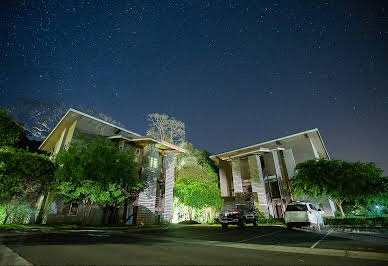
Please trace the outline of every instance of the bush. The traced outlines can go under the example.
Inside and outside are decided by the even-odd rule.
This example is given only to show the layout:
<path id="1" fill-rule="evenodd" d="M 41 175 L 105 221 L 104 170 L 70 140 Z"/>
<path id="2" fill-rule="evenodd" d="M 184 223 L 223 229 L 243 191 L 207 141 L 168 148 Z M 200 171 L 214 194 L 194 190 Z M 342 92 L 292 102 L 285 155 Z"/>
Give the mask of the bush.
<path id="1" fill-rule="evenodd" d="M 285 223 L 283 218 L 258 218 L 258 224 L 275 225 L 284 225 Z"/>
<path id="2" fill-rule="evenodd" d="M 177 224 L 201 224 L 199 222 L 191 220 L 185 220 L 187 221 L 182 221 Z"/>
<path id="3" fill-rule="evenodd" d="M 372 227 L 379 226 L 388 226 L 388 217 L 348 217 L 344 218 L 336 217 L 324 217 L 324 221 L 325 225 L 338 225 L 359 226 Z"/>

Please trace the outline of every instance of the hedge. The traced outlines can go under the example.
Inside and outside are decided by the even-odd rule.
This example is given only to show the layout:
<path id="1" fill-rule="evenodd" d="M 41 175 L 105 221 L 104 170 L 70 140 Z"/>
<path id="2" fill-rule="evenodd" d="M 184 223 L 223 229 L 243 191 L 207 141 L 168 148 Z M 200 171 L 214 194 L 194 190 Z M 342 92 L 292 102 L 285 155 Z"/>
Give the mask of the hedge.
<path id="1" fill-rule="evenodd" d="M 283 218 L 258 218 L 258 224 L 276 225 L 284 225 L 285 223 Z"/>
<path id="2" fill-rule="evenodd" d="M 359 226 L 371 227 L 382 226 L 388 226 L 388 217 L 344 217 L 346 218 L 339 217 L 324 217 L 323 216 L 325 225 L 332 225 L 337 226 L 335 225 L 341 226 L 339 225 Z"/>

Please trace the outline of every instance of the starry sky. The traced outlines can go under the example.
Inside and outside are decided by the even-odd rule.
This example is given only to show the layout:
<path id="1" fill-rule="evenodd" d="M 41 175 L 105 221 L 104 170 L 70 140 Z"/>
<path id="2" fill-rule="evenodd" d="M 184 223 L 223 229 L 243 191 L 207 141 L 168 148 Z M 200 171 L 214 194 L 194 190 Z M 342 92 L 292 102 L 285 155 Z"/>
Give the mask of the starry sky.
<path id="1" fill-rule="evenodd" d="M 314 128 L 319 129 L 332 158 L 349 160 L 374 161 L 388 173 L 388 39 L 388 1 L 296 1 L 232 0 L 198 1 L 194 0 L 160 1 L 108 1 L 2 0 L 0 4 L 0 105 L 10 105 L 24 97 L 89 105 L 121 122 L 130 130 L 144 134 L 147 128 L 146 115 L 153 112 L 166 113 L 186 122 L 187 138 L 195 147 L 216 153 Z"/>

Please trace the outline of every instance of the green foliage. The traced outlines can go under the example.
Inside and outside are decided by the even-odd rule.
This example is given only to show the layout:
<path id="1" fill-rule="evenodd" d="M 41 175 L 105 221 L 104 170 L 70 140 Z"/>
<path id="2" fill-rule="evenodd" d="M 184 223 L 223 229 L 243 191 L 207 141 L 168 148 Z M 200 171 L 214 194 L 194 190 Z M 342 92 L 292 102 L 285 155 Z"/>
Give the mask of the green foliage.
<path id="1" fill-rule="evenodd" d="M 77 187 L 85 180 L 90 180 L 107 187 L 111 184 L 119 184 L 122 186 L 128 186 L 133 189 L 139 189 L 140 182 L 136 172 L 136 168 L 134 160 L 134 154 L 132 150 L 118 149 L 112 141 L 102 137 L 97 137 L 88 141 L 84 136 L 78 136 L 70 145 L 67 149 L 61 150 L 56 157 L 56 161 L 60 166 L 56 172 L 55 177 L 61 182 L 69 182 Z"/>
<path id="2" fill-rule="evenodd" d="M 5 109 L 1 108 L 0 109 L 0 147 L 7 146 L 11 146 L 18 147 L 24 142 L 27 140 L 27 133 L 23 127 L 15 122 L 13 118 L 9 116 L 9 111 Z"/>
<path id="3" fill-rule="evenodd" d="M 296 174 L 292 179 L 292 183 L 295 195 L 307 195 L 315 198 L 324 197 L 329 197 L 337 204 L 343 216 L 342 203 L 347 202 L 364 200 L 371 196 L 376 196 L 387 191 L 387 177 L 382 177 L 382 170 L 376 167 L 374 163 L 347 162 L 339 160 L 331 160 L 322 159 L 318 160 L 311 160 L 301 163 L 296 166 Z"/>
<path id="4" fill-rule="evenodd" d="M 359 226 L 373 227 L 377 226 L 388 226 L 388 217 L 348 217 L 344 218 L 330 217 L 324 217 L 324 221 L 325 225 L 338 225 Z"/>
<path id="5" fill-rule="evenodd" d="M 271 225 L 284 225 L 285 223 L 284 218 L 258 218 L 258 224 Z"/>
<path id="6" fill-rule="evenodd" d="M 72 202 L 81 199 L 85 202 L 89 202 L 94 203 L 101 205 L 108 205 L 121 204 L 125 199 L 127 195 L 127 192 L 117 184 L 109 184 L 105 186 L 95 181 L 89 180 L 85 180 L 80 182 L 77 186 L 69 182 L 62 182 L 58 187 L 58 192 L 64 197 L 67 202 Z"/>
<path id="7" fill-rule="evenodd" d="M 83 212 L 83 223 L 89 223 L 91 218 L 91 212 L 94 204 L 105 205 L 112 205 L 119 206 L 128 196 L 128 191 L 140 189 L 141 185 L 136 170 L 136 166 L 134 160 L 134 152 L 131 150 L 124 150 L 118 149 L 112 141 L 105 138 L 99 137 L 88 140 L 83 136 L 78 136 L 72 144 L 67 149 L 61 150 L 56 157 L 56 161 L 60 166 L 55 175 L 59 183 L 57 192 L 64 197 L 66 201 L 70 202 L 75 201 L 82 201 L 84 205 Z"/>

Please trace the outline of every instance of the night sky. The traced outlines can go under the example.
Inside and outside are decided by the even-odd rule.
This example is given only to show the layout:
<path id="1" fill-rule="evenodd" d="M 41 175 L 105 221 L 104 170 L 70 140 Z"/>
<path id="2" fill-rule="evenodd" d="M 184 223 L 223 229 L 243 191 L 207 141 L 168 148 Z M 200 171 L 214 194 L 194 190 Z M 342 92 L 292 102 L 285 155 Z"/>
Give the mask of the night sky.
<path id="1" fill-rule="evenodd" d="M 52 101 L 59 100 L 72 104 L 89 105 L 123 123 L 130 130 L 144 134 L 147 128 L 146 115 L 153 112 L 166 113 L 186 123 L 188 140 L 198 148 L 216 153 L 318 127 L 331 157 L 348 160 L 374 161 L 388 172 L 388 1 L 258 1 L 194 1 L 66 1 L 2 0 L 0 4 L 0 105 L 11 105 L 19 99 L 27 97 Z"/>

